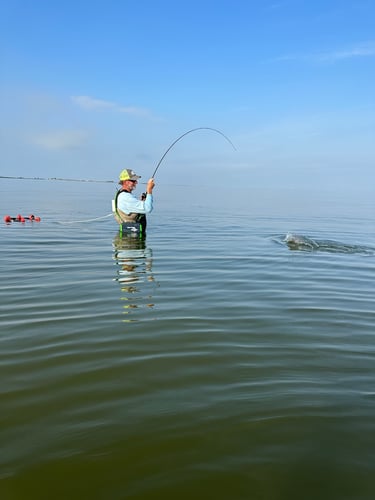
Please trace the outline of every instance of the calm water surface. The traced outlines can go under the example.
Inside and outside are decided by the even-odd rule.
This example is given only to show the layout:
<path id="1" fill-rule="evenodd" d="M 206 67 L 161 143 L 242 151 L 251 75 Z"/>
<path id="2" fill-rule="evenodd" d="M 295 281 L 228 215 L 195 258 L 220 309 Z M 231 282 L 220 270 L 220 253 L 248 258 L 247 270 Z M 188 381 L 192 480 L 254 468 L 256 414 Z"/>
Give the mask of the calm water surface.
<path id="1" fill-rule="evenodd" d="M 1 310 L 0 353 L 0 499 L 167 499 L 186 498 L 255 499 L 373 499 L 375 494 L 375 254 L 374 205 L 371 200 L 352 203 L 342 197 L 300 203 L 287 197 L 271 207 L 263 196 L 242 201 L 240 215 L 215 211 L 214 203 L 182 207 L 159 190 L 146 241 L 118 238 L 116 222 L 108 214 L 114 186 L 50 182 L 0 181 L 1 216 L 33 213 L 42 217 L 41 223 L 0 223 Z M 288 232 L 318 241 L 318 248 L 289 247 L 284 240 Z"/>

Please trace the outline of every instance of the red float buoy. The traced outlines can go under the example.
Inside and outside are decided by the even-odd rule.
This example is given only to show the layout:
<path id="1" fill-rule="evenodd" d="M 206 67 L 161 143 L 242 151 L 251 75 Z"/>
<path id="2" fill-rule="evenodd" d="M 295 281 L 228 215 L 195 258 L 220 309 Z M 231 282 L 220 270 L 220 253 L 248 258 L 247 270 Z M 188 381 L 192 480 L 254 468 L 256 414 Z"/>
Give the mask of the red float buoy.
<path id="1" fill-rule="evenodd" d="M 32 215 L 24 217 L 20 214 L 19 213 L 16 217 L 12 217 L 9 215 L 5 215 L 3 218 L 4 222 L 9 223 L 13 222 L 12 221 L 24 223 L 26 222 L 26 220 L 34 221 L 39 222 L 41 221 L 41 218 L 37 216 Z"/>

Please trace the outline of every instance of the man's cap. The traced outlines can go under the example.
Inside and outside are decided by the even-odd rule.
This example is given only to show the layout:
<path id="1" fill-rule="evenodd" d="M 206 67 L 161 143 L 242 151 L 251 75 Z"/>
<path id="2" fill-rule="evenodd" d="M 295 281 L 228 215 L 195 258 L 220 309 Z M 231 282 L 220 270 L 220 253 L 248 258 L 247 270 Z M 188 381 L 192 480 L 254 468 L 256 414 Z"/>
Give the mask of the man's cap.
<path id="1" fill-rule="evenodd" d="M 122 181 L 131 180 L 137 180 L 142 177 L 137 175 L 136 174 L 133 170 L 129 169 L 125 169 L 123 170 L 122 170 L 119 176 L 119 179 L 122 183 Z"/>

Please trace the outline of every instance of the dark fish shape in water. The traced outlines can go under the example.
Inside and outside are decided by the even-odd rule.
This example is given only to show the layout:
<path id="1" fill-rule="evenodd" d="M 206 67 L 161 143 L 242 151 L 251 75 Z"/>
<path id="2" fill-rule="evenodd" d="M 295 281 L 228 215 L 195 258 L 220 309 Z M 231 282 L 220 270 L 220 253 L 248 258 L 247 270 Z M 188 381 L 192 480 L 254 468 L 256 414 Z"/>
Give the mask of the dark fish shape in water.
<path id="1" fill-rule="evenodd" d="M 284 241 L 285 241 L 288 247 L 292 249 L 307 250 L 316 250 L 319 248 L 319 244 L 314 240 L 306 236 L 291 233 L 287 233 Z"/>
<path id="2" fill-rule="evenodd" d="M 323 251 L 333 253 L 359 253 L 369 255 L 375 255 L 375 248 L 367 247 L 369 246 L 353 245 L 330 240 L 318 240 L 299 234 L 287 233 L 283 241 L 285 242 L 289 249 L 303 251 Z"/>

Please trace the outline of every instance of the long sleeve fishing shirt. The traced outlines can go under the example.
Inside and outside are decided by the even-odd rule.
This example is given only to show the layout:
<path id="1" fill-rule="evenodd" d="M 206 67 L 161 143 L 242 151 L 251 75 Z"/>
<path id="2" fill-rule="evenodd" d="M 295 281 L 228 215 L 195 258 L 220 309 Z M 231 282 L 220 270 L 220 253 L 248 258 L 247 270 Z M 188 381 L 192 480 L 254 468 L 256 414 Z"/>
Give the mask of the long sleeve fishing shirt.
<path id="1" fill-rule="evenodd" d="M 138 199 L 130 192 L 122 191 L 119 195 L 117 201 L 117 205 L 120 210 L 126 214 L 137 213 L 144 214 L 148 214 L 152 212 L 153 208 L 153 194 L 146 194 L 146 200 L 142 201 Z"/>

